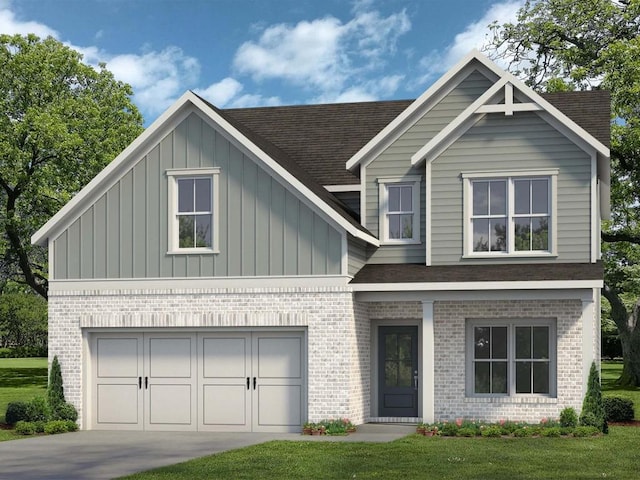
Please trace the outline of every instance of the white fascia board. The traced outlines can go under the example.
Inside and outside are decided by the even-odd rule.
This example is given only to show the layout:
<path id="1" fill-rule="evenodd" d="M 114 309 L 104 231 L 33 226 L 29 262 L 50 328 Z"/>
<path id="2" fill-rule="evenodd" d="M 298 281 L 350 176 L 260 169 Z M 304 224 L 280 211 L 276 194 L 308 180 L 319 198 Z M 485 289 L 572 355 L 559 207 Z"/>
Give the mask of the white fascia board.
<path id="1" fill-rule="evenodd" d="M 254 157 L 258 159 L 266 165 L 288 184 L 301 193 L 303 196 L 311 201 L 313 205 L 354 237 L 359 238 L 375 246 L 379 246 L 378 239 L 358 229 L 335 211 L 299 180 L 252 142 L 192 92 L 187 92 L 190 96 L 190 100 L 198 107 L 203 114 L 234 138 L 238 143 Z"/>
<path id="2" fill-rule="evenodd" d="M 475 60 L 486 66 L 485 57 L 475 48 L 440 78 L 418 98 L 413 102 L 397 117 L 384 128 L 372 139 L 349 159 L 346 164 L 346 169 L 351 170 L 361 163 L 366 163 L 366 160 L 379 145 L 389 137 L 397 133 L 401 127 L 419 111 L 431 102 L 435 105 L 434 99 L 438 99 L 438 94 L 448 86 L 452 89 L 456 86 L 451 84 L 454 78 L 462 72 L 470 64 Z M 498 77 L 501 77 L 501 71 L 493 65 L 488 69 Z"/>
<path id="3" fill-rule="evenodd" d="M 382 283 L 362 284 L 356 283 L 351 285 L 355 292 L 392 292 L 415 291 L 465 291 L 512 290 L 539 290 L 570 289 L 603 288 L 603 280 L 561 280 L 559 281 L 514 281 L 510 282 L 506 281 L 496 282 L 418 282 L 396 283 Z"/>
<path id="4" fill-rule="evenodd" d="M 44 245 L 54 230 L 61 230 L 73 222 L 67 218 L 75 211 L 84 210 L 83 205 L 88 202 L 88 198 L 92 196 L 96 190 L 105 185 L 110 185 L 113 178 L 120 178 L 119 172 L 129 167 L 129 163 L 141 149 L 145 147 L 167 123 L 173 119 L 185 106 L 193 95 L 191 92 L 186 92 L 157 119 L 81 190 L 37 231 L 31 237 L 31 244 Z"/>
<path id="5" fill-rule="evenodd" d="M 353 184 L 351 185 L 325 185 L 324 188 L 328 191 L 333 193 L 340 192 L 361 192 L 361 184 Z"/>
<path id="6" fill-rule="evenodd" d="M 412 167 L 417 165 L 434 150 L 447 140 L 451 142 L 463 134 L 474 122 L 468 121 L 472 116 L 477 113 L 478 109 L 483 106 L 503 88 L 506 84 L 507 80 L 503 78 L 498 81 L 463 111 L 450 123 L 436 135 L 424 146 L 415 153 L 411 158 Z"/>
<path id="7" fill-rule="evenodd" d="M 276 276 L 232 277 L 207 277 L 197 278 L 191 277 L 169 278 L 91 279 L 54 280 L 49 283 L 49 294 L 54 295 L 63 295 L 69 292 L 105 292 L 144 291 L 154 295 L 159 291 L 175 293 L 194 290 L 259 289 L 331 288 L 345 288 L 350 290 L 349 282 L 351 277 L 344 275 L 318 275 L 316 276 Z"/>

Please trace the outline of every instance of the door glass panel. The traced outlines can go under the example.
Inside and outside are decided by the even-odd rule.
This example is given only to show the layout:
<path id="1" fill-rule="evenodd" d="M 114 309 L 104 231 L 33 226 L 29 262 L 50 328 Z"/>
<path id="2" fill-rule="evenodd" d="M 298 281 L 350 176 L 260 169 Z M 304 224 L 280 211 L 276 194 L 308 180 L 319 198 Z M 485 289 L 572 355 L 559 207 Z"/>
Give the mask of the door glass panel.
<path id="1" fill-rule="evenodd" d="M 408 387 L 412 385 L 413 372 L 412 371 L 412 336 L 407 334 L 398 335 L 398 381 L 397 386 L 402 387 Z"/>
<path id="2" fill-rule="evenodd" d="M 385 386 L 390 387 L 411 387 L 413 380 L 412 347 L 412 336 L 408 334 L 386 334 L 385 339 Z"/>

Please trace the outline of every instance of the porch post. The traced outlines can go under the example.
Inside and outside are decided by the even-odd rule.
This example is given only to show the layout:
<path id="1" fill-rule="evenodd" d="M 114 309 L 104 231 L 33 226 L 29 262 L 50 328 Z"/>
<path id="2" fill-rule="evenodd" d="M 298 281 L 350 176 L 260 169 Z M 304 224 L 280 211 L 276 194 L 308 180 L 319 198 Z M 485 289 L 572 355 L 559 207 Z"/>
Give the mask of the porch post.
<path id="1" fill-rule="evenodd" d="M 594 358 L 594 317 L 595 313 L 594 304 L 594 295 L 592 291 L 590 298 L 582 298 L 582 335 L 583 343 L 582 347 L 583 365 L 583 396 L 586 392 L 591 364 L 595 359 L 597 365 L 599 365 L 599 359 Z"/>
<path id="2" fill-rule="evenodd" d="M 423 404 L 422 405 L 422 420 L 429 423 L 434 422 L 434 381 L 435 375 L 434 364 L 435 360 L 434 343 L 433 301 L 423 301 L 422 334 L 422 393 Z"/>

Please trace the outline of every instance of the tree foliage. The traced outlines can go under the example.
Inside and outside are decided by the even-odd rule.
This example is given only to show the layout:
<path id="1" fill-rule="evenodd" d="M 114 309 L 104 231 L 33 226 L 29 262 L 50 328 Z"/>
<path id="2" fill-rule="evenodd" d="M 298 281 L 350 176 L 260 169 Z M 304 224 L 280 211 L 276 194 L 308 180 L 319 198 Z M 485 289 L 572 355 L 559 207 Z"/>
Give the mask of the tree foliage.
<path id="1" fill-rule="evenodd" d="M 640 186 L 640 0 L 591 0 L 587 2 L 577 2 L 573 0 L 528 0 L 519 11 L 518 22 L 492 26 L 494 36 L 491 45 L 487 48 L 492 57 L 509 61 L 511 70 L 534 89 L 550 91 L 601 88 L 611 91 L 612 107 L 611 165 L 611 194 L 612 220 L 604 224 L 602 235 L 605 270 L 605 287 L 602 293 L 611 305 L 611 316 L 617 327 L 622 344 L 625 363 L 621 383 L 640 386 L 640 328 L 638 316 L 640 307 Z"/>
<path id="2" fill-rule="evenodd" d="M 0 35 L 0 256 L 0 274 L 3 279 L 12 279 L 26 284 L 43 297 L 47 297 L 46 250 L 30 244 L 30 236 L 102 169 L 142 131 L 142 118 L 132 101 L 130 87 L 114 79 L 113 75 L 101 64 L 97 70 L 82 63 L 82 55 L 50 37 L 42 40 L 33 35 L 21 36 Z"/>
<path id="3" fill-rule="evenodd" d="M 65 402 L 63 382 L 60 366 L 57 355 L 55 355 L 50 368 L 48 385 L 47 390 L 47 395 L 48 403 L 52 410 L 56 410 L 57 407 Z"/>
<path id="4" fill-rule="evenodd" d="M 44 348 L 47 344 L 47 302 L 42 298 L 32 293 L 3 291 L 0 295 L 0 347 L 21 347 Z"/>
<path id="5" fill-rule="evenodd" d="M 592 426 L 596 427 L 605 433 L 608 433 L 608 428 L 601 389 L 600 377 L 595 362 L 592 362 L 588 379 L 587 390 L 583 402 L 582 409 L 580 415 L 580 424 L 586 426 Z"/>

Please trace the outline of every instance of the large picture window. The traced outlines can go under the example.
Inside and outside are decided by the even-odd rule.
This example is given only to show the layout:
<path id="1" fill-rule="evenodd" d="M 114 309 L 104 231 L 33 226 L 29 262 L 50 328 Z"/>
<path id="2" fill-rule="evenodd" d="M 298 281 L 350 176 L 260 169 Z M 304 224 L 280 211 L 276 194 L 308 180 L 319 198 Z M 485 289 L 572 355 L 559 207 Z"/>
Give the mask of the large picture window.
<path id="1" fill-rule="evenodd" d="M 420 177 L 412 176 L 400 178 L 379 178 L 380 192 L 380 218 L 381 240 L 386 244 L 403 243 L 420 243 Z"/>
<path id="2" fill-rule="evenodd" d="M 554 220 L 552 209 L 553 205 L 554 175 L 536 176 L 508 176 L 504 177 L 480 175 L 474 178 L 473 174 L 463 174 L 467 199 L 467 221 L 465 250 L 467 255 L 544 254 L 554 254 L 553 229 Z"/>
<path id="3" fill-rule="evenodd" d="M 190 253 L 217 252 L 217 211 L 218 169 L 195 169 L 193 170 L 171 170 L 167 171 L 169 182 L 169 253 Z"/>
<path id="4" fill-rule="evenodd" d="M 467 391 L 469 396 L 499 396 L 532 395 L 555 396 L 555 321 L 496 321 L 474 320 L 467 323 Z"/>

